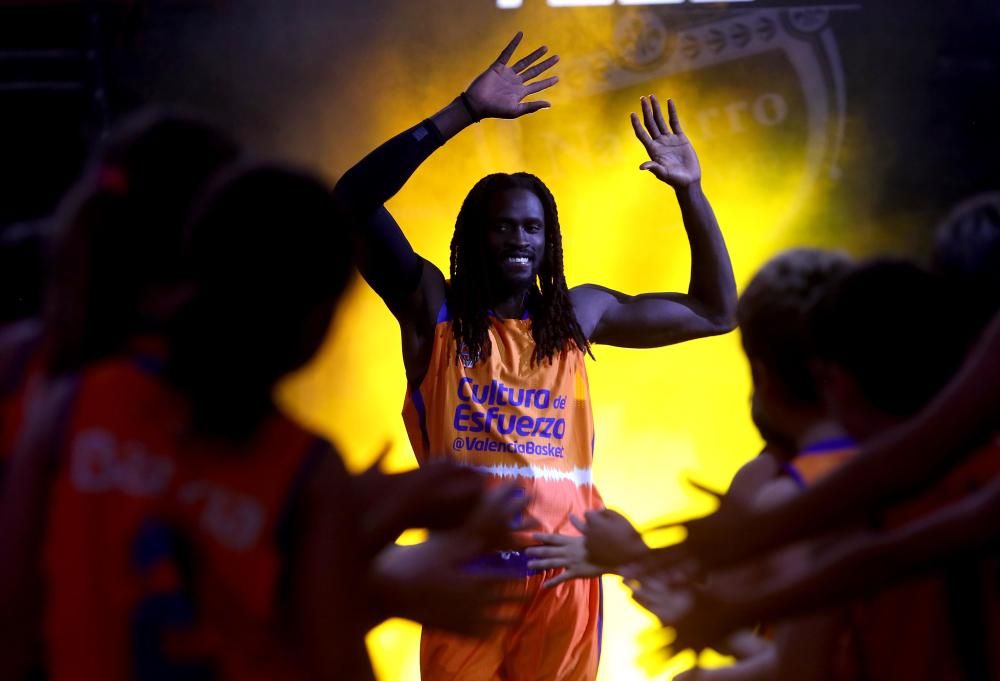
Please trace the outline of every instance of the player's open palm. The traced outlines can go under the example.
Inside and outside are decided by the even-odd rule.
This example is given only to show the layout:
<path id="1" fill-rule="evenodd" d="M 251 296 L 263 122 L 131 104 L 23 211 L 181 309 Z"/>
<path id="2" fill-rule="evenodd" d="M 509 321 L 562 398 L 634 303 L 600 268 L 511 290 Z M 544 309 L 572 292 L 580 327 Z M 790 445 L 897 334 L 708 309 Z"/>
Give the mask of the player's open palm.
<path id="1" fill-rule="evenodd" d="M 641 97 L 642 121 L 636 113 L 631 113 L 631 120 L 636 136 L 649 154 L 650 160 L 640 165 L 640 170 L 649 170 L 659 179 L 675 188 L 684 188 L 701 179 L 701 170 L 697 156 L 689 140 L 682 130 L 673 100 L 668 100 L 668 114 L 669 124 L 664 118 L 660 104 L 655 96 Z"/>
<path id="2" fill-rule="evenodd" d="M 551 106 L 547 101 L 522 101 L 527 97 L 552 86 L 558 81 L 558 77 L 550 77 L 539 80 L 533 80 L 558 62 L 558 56 L 554 55 L 543 61 L 537 61 L 548 52 L 545 46 L 540 47 L 513 65 L 508 64 L 522 38 L 520 31 L 501 53 L 495 62 L 469 85 L 466 92 L 475 113 L 482 118 L 497 118 L 512 119 Z"/>

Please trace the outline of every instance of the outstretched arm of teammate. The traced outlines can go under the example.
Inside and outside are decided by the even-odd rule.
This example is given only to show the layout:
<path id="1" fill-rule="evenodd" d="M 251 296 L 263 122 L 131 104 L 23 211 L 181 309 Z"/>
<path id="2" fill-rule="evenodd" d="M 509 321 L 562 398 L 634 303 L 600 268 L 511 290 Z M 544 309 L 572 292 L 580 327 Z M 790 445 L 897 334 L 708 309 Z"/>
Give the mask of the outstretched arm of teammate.
<path id="1" fill-rule="evenodd" d="M 674 189 L 691 249 L 691 277 L 687 293 L 670 292 L 628 295 L 600 286 L 589 284 L 574 288 L 571 294 L 582 329 L 593 342 L 626 347 L 656 347 L 731 331 L 735 327 L 736 287 L 729 257 L 719 225 L 701 186 L 701 171 L 697 156 L 681 126 L 673 100 L 668 100 L 669 125 L 665 120 L 658 100 L 654 96 L 641 98 L 643 119 L 633 112 L 631 119 L 635 134 L 651 158 L 640 166 Z"/>
<path id="2" fill-rule="evenodd" d="M 995 519 L 1000 511 L 1000 480 L 993 480 L 990 485 L 931 515 L 888 533 L 858 532 L 830 548 L 812 565 L 780 575 L 754 588 L 743 588 L 737 593 L 724 593 L 695 587 L 667 602 L 653 603 L 655 612 L 666 625 L 676 628 L 678 635 L 675 645 L 677 649 L 705 647 L 728 632 L 750 623 L 797 615 L 836 605 L 907 578 L 935 570 L 950 563 L 988 554 L 995 547 L 1000 535 Z"/>
<path id="3" fill-rule="evenodd" d="M 946 471 L 957 465 L 987 437 L 997 432 L 1000 400 L 1000 314 L 996 314 L 957 374 L 921 412 L 907 422 L 874 438 L 863 446 L 857 456 L 801 494 L 772 509 L 749 513 L 744 506 L 723 500 L 717 513 L 687 523 L 688 536 L 684 543 L 657 550 L 655 560 L 664 565 L 694 559 L 707 569 L 731 564 L 846 522 L 882 504 L 899 499 L 933 481 Z"/>
<path id="4" fill-rule="evenodd" d="M 617 571 L 635 561 L 641 561 L 650 555 L 650 549 L 634 526 L 622 515 L 610 509 L 586 512 L 584 521 L 571 514 L 570 520 L 580 535 L 537 533 L 532 537 L 542 545 L 527 548 L 526 553 L 535 559 L 528 566 L 534 569 L 564 568 L 564 572 L 546 582 L 544 586 L 553 586 L 569 579 L 594 577 Z M 779 470 L 778 461 L 766 450 L 743 466 L 736 474 L 727 493 L 728 497 L 750 506 L 761 489 L 773 482 Z M 692 485 L 718 498 L 718 494 L 689 480 Z"/>
<path id="5" fill-rule="evenodd" d="M 537 533 L 533 537 L 543 545 L 526 548 L 526 553 L 534 559 L 527 565 L 533 569 L 547 569 L 564 568 L 563 572 L 546 582 L 543 586 L 551 587 L 571 579 L 597 577 L 605 573 L 612 573 L 624 566 L 647 555 L 649 548 L 633 525 L 623 515 L 608 509 L 587 511 L 584 521 L 571 514 L 570 519 L 575 528 L 580 532 L 580 536 L 559 534 Z"/>

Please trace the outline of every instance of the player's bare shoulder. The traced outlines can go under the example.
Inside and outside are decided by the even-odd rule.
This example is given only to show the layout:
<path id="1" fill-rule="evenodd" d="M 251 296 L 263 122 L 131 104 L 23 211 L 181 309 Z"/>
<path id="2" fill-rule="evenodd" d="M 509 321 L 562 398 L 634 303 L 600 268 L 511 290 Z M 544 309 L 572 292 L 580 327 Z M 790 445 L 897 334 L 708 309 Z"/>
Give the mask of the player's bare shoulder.
<path id="1" fill-rule="evenodd" d="M 600 285 L 587 283 L 573 287 L 569 292 L 570 297 L 577 320 L 586 338 L 592 340 L 605 313 L 610 306 L 620 302 L 624 294 Z"/>

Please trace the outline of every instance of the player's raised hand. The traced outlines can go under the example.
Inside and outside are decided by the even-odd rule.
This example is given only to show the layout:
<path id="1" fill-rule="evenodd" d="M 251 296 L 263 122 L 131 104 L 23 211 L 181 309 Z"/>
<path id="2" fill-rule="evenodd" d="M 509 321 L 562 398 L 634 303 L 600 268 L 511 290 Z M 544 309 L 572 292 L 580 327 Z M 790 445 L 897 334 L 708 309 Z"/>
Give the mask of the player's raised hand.
<path id="1" fill-rule="evenodd" d="M 671 99 L 667 102 L 669 125 L 665 119 L 657 97 L 641 97 L 642 121 L 636 113 L 631 113 L 631 120 L 636 136 L 649 154 L 650 160 L 640 166 L 640 170 L 649 170 L 659 179 L 677 189 L 689 186 L 701 179 L 701 170 L 697 156 L 689 140 L 682 130 L 675 106 Z"/>
<path id="2" fill-rule="evenodd" d="M 513 119 L 551 106 L 547 101 L 523 101 L 526 97 L 553 86 L 559 79 L 554 76 L 538 80 L 533 80 L 558 62 L 558 56 L 553 55 L 542 61 L 538 61 L 547 53 L 547 47 L 542 46 L 510 66 L 509 63 L 522 38 L 522 33 L 518 32 L 492 65 L 475 79 L 465 91 L 476 117 Z"/>

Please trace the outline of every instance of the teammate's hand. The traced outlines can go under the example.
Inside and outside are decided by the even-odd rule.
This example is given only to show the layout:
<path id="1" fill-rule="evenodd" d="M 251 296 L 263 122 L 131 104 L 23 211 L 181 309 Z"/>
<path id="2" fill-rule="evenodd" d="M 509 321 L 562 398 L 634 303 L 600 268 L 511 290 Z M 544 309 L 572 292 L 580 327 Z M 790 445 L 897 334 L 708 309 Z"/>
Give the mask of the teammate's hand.
<path id="1" fill-rule="evenodd" d="M 558 56 L 554 55 L 543 61 L 536 63 L 548 50 L 544 45 L 511 66 L 507 66 L 523 36 L 519 31 L 492 65 L 475 79 L 467 88 L 466 93 L 479 117 L 513 119 L 549 107 L 550 103 L 546 101 L 524 102 L 525 97 L 551 87 L 559 80 L 555 76 L 530 82 L 558 62 Z"/>
<path id="2" fill-rule="evenodd" d="M 633 587 L 633 599 L 658 617 L 663 625 L 674 629 L 676 635 L 669 647 L 674 654 L 690 648 L 697 652 L 717 644 L 743 624 L 743 618 L 736 604 L 727 601 L 707 588 L 695 585 L 678 589 L 670 580 L 647 577 L 642 583 Z"/>
<path id="3" fill-rule="evenodd" d="M 576 578 L 589 578 L 601 576 L 604 572 L 602 568 L 588 560 L 584 536 L 579 536 L 544 533 L 536 533 L 532 537 L 537 541 L 542 542 L 543 546 L 533 546 L 526 549 L 525 553 L 535 558 L 528 563 L 529 569 L 547 569 L 564 568 L 563 572 L 544 582 L 543 587 L 548 588 Z M 586 524 L 575 516 L 571 515 L 570 520 L 575 527 L 582 532 L 586 529 Z"/>
<path id="4" fill-rule="evenodd" d="M 432 533 L 426 542 L 413 546 L 391 546 L 377 556 L 372 569 L 372 583 L 375 594 L 389 614 L 407 618 L 430 627 L 444 629 L 464 635 L 483 636 L 495 627 L 515 624 L 520 609 L 502 609 L 503 605 L 523 601 L 521 596 L 504 593 L 502 589 L 509 577 L 470 572 L 465 565 L 486 551 L 511 545 L 511 532 L 524 526 L 516 519 L 523 515 L 530 498 L 515 493 L 515 485 L 505 484 L 488 491 L 460 528 Z"/>
<path id="5" fill-rule="evenodd" d="M 413 546 L 390 546 L 377 556 L 372 567 L 371 582 L 374 595 L 388 615 L 406 618 L 426 626 L 468 636 L 484 636 L 496 627 L 516 624 L 516 611 L 512 614 L 501 609 L 504 603 L 518 601 L 518 597 L 504 596 L 502 589 L 505 581 L 492 575 L 469 573 L 462 564 L 471 557 L 454 536 L 443 533 L 433 533 L 427 541 Z"/>
<path id="6" fill-rule="evenodd" d="M 433 462 L 414 470 L 395 474 L 386 474 L 379 469 L 388 451 L 387 446 L 369 469 L 351 480 L 355 496 L 362 511 L 360 525 L 363 541 L 373 554 L 392 541 L 403 531 L 410 528 L 451 529 L 461 525 L 481 500 L 486 487 L 484 476 L 470 469 L 443 462 Z"/>
<path id="7" fill-rule="evenodd" d="M 453 536 L 469 559 L 489 550 L 499 550 L 508 548 L 514 544 L 512 533 L 530 530 L 537 527 L 537 521 L 525 512 L 530 500 L 514 483 L 505 483 L 494 488 L 485 493 L 477 506 L 468 516 L 460 527 L 448 533 Z"/>
<path id="8" fill-rule="evenodd" d="M 677 189 L 683 188 L 701 180 L 700 164 L 693 147 L 681 128 L 675 105 L 672 100 L 668 100 L 668 109 L 669 127 L 665 120 L 659 102 L 655 96 L 641 97 L 642 121 L 636 113 L 631 113 L 631 120 L 636 136 L 649 154 L 650 160 L 640 165 L 640 170 L 649 170 L 659 179 Z"/>
<path id="9" fill-rule="evenodd" d="M 652 574 L 648 574 L 638 582 L 632 582 L 634 600 L 659 618 L 663 625 L 672 626 L 686 615 L 691 609 L 694 599 L 693 591 L 689 587 L 677 588 L 670 579 Z"/>
<path id="10" fill-rule="evenodd" d="M 609 509 L 598 510 L 585 513 L 586 523 L 583 530 L 587 554 L 594 563 L 609 567 L 625 565 L 639 559 L 648 553 L 649 549 L 632 524 L 621 514 Z"/>

